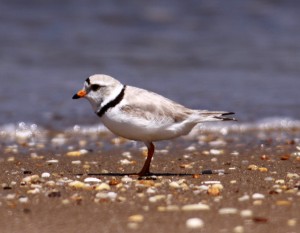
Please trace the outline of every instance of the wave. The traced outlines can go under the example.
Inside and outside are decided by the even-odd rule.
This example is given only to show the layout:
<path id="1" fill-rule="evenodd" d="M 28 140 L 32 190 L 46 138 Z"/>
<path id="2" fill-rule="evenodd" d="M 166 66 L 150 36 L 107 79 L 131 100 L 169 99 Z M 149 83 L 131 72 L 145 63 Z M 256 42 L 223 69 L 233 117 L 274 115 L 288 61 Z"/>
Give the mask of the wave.
<path id="1" fill-rule="evenodd" d="M 256 121 L 254 122 L 232 122 L 234 123 L 229 122 L 224 124 L 223 122 L 213 123 L 214 124 L 210 123 L 200 125 L 199 129 L 203 131 L 216 131 L 225 133 L 232 132 L 244 132 L 256 130 L 258 131 L 281 130 L 291 130 L 300 129 L 300 120 L 290 118 L 286 117 L 268 117 Z"/>
<path id="2" fill-rule="evenodd" d="M 109 130 L 105 128 L 102 124 L 92 125 L 77 125 L 65 129 L 60 131 L 54 131 L 38 125 L 34 123 L 29 123 L 22 122 L 18 123 L 11 123 L 0 126 L 0 138 L 2 142 L 11 142 L 15 141 L 20 142 L 39 142 L 44 141 L 52 137 L 51 135 L 63 134 L 72 135 L 95 135 L 103 133 L 111 134 Z M 289 130 L 300 130 L 300 120 L 290 118 L 274 117 L 270 117 L 268 118 L 264 118 L 255 122 L 225 122 L 216 123 L 214 122 L 202 124 L 195 128 L 189 136 L 193 136 L 199 134 L 199 131 L 203 132 L 220 133 L 224 135 L 228 134 L 232 132 L 237 133 L 244 133 L 252 131 Z"/>

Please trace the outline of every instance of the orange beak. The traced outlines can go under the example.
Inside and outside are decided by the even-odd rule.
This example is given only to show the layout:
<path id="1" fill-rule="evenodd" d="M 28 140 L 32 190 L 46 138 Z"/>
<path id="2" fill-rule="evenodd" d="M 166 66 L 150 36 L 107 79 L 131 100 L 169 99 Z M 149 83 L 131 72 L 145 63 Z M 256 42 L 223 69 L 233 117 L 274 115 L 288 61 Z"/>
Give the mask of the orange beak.
<path id="1" fill-rule="evenodd" d="M 72 99 L 78 99 L 83 97 L 87 95 L 85 94 L 87 94 L 85 90 L 81 90 L 79 91 L 74 95 Z"/>

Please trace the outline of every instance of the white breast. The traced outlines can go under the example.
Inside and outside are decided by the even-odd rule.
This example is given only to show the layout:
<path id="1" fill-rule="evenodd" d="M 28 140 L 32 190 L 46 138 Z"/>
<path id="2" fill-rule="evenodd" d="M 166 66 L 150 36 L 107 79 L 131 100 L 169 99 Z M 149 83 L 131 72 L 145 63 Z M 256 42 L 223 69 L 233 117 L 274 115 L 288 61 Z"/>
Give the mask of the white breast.
<path id="1" fill-rule="evenodd" d="M 154 141 L 165 140 L 173 138 L 189 133 L 191 129 L 195 126 L 195 123 L 187 122 L 172 123 L 162 122 L 156 122 L 142 118 L 135 117 L 131 117 L 121 112 L 118 106 L 108 110 L 101 118 L 104 125 L 112 132 L 117 135 L 131 140 L 142 141 L 146 142 L 147 141 L 151 142 Z"/>

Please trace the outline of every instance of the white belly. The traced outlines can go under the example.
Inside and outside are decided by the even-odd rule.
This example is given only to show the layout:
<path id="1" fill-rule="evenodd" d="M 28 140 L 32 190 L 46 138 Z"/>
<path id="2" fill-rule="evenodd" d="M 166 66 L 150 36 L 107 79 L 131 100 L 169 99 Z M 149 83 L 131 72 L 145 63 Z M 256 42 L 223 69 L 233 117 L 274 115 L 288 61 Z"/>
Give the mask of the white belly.
<path id="1" fill-rule="evenodd" d="M 117 135 L 131 140 L 149 142 L 169 139 L 173 138 L 189 133 L 190 131 L 195 125 L 193 122 L 193 124 L 173 123 L 166 123 L 154 122 L 144 119 L 128 117 L 125 116 L 115 109 L 114 111 L 107 111 L 106 114 L 101 117 L 103 124 L 112 132 Z"/>

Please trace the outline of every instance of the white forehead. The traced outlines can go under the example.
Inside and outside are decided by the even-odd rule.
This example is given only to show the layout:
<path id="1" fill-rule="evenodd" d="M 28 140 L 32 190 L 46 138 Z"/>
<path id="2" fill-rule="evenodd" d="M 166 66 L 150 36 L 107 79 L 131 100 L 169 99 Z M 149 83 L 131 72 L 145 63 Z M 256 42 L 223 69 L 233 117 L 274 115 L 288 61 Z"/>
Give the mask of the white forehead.
<path id="1" fill-rule="evenodd" d="M 119 81 L 110 76 L 102 74 L 96 74 L 91 76 L 85 81 L 89 84 L 95 84 L 106 85 L 110 85 L 119 83 Z"/>

